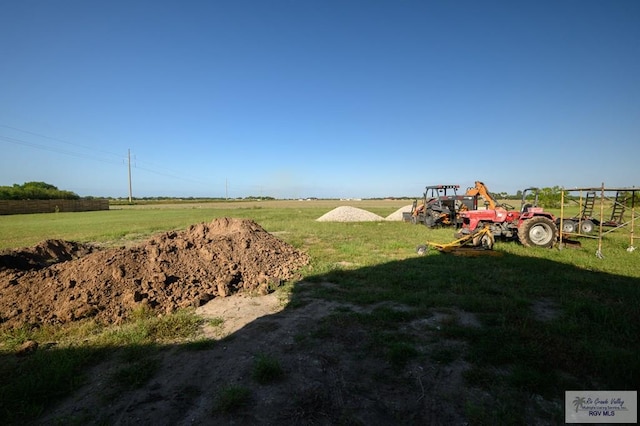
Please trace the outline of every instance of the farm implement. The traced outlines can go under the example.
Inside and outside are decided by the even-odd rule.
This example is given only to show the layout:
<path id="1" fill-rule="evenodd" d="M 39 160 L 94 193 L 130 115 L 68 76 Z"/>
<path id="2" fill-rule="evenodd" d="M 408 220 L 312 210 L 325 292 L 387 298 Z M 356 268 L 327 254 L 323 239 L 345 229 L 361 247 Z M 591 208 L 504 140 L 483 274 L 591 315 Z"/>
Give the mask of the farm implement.
<path id="1" fill-rule="evenodd" d="M 416 250 L 419 255 L 424 255 L 430 247 L 444 253 L 450 253 L 456 255 L 468 256 L 485 255 L 501 255 L 501 252 L 497 252 L 492 250 L 494 243 L 494 237 L 489 227 L 485 227 L 472 233 L 463 236 L 451 242 L 442 244 L 441 243 L 429 242 L 423 245 L 419 245 Z"/>

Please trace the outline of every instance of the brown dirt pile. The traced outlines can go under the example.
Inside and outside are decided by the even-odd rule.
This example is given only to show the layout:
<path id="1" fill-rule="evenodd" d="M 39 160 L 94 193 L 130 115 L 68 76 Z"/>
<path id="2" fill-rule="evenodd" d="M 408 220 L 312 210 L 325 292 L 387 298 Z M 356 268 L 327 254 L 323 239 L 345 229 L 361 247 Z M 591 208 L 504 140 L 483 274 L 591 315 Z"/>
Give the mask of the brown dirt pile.
<path id="1" fill-rule="evenodd" d="M 0 328 L 15 327 L 25 324 L 60 324 L 91 317 L 103 323 L 119 323 L 130 314 L 131 310 L 145 305 L 161 313 L 169 313 L 179 308 L 201 306 L 213 298 L 246 292 L 265 294 L 283 281 L 293 278 L 296 270 L 310 262 L 308 256 L 270 234 L 252 220 L 221 218 L 206 224 L 196 224 L 183 231 L 171 231 L 156 236 L 136 247 L 102 250 L 68 241 L 48 240 L 35 247 L 21 250 L 0 252 Z"/>

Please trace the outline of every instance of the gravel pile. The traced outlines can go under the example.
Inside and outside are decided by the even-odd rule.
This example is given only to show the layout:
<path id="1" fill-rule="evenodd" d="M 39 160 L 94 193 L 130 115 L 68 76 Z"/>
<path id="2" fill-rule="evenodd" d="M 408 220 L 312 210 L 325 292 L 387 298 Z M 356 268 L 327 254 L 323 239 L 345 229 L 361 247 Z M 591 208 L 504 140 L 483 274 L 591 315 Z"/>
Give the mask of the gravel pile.
<path id="1" fill-rule="evenodd" d="M 385 219 L 378 215 L 368 211 L 350 206 L 340 206 L 330 211 L 317 219 L 315 221 L 326 222 L 355 222 L 378 221 L 384 221 Z"/>
<path id="2" fill-rule="evenodd" d="M 385 218 L 386 221 L 402 221 L 403 219 L 403 214 L 404 212 L 408 212 L 410 213 L 412 209 L 412 204 L 409 204 L 409 205 L 402 207 L 396 211 L 392 213 Z"/>

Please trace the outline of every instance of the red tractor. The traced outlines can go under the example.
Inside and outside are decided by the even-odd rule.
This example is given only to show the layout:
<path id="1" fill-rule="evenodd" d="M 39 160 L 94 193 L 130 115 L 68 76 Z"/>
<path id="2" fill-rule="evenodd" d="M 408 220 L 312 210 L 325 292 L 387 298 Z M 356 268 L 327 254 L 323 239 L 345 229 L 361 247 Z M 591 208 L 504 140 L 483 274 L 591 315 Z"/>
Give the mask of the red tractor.
<path id="1" fill-rule="evenodd" d="M 493 208 L 488 208 L 484 210 L 472 210 L 459 212 L 463 222 L 460 232 L 455 236 L 460 237 L 471 234 L 488 226 L 493 237 L 501 237 L 509 239 L 517 237 L 524 246 L 531 247 L 553 247 L 559 236 L 555 217 L 550 213 L 537 206 L 538 202 L 538 188 L 528 188 L 523 191 L 520 211 L 516 211 L 514 207 L 505 203 L 498 204 L 493 200 L 487 200 Z M 533 196 L 532 200 L 527 199 Z"/>

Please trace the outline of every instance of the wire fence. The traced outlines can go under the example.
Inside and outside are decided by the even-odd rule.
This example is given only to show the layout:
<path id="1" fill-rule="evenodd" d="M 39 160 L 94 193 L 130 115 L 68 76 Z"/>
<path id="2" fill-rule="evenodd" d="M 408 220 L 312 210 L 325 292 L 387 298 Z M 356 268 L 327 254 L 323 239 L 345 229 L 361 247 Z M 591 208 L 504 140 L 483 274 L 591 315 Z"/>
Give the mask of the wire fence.
<path id="1" fill-rule="evenodd" d="M 108 199 L 68 200 L 59 199 L 57 200 L 0 200 L 0 215 L 26 214 L 35 213 L 75 212 L 88 211 L 109 210 L 109 203 Z"/>

